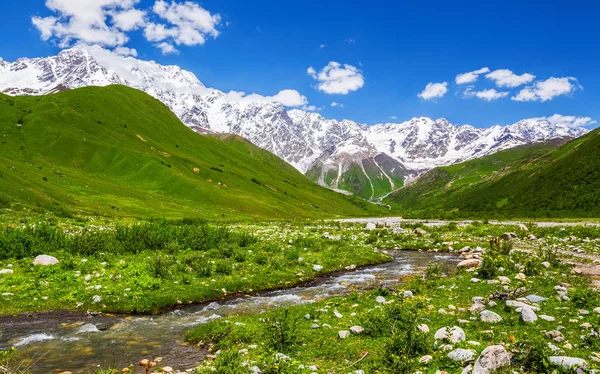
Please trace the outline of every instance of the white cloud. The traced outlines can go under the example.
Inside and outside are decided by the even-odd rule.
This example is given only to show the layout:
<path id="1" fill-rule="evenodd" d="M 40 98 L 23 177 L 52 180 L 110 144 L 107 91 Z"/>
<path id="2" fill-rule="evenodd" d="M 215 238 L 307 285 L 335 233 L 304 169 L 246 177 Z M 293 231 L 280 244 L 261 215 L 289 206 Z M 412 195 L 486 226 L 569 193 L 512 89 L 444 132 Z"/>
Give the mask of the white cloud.
<path id="1" fill-rule="evenodd" d="M 558 114 L 555 114 L 549 117 L 541 118 L 547 120 L 550 124 L 557 125 L 563 125 L 572 128 L 583 127 L 592 125 L 598 122 L 589 117 L 567 116 L 562 115 Z"/>
<path id="2" fill-rule="evenodd" d="M 41 17 L 32 17 L 31 22 L 41 33 L 42 40 L 54 40 L 62 47 L 66 47 L 78 42 L 112 47 L 124 45 L 129 39 L 125 32 L 131 30 L 131 12 L 138 0 L 47 0 L 45 4 L 48 9 L 54 12 L 57 16 Z"/>
<path id="3" fill-rule="evenodd" d="M 351 44 L 355 43 L 356 41 L 356 39 L 352 38 L 349 38 L 345 39 L 346 43 Z"/>
<path id="4" fill-rule="evenodd" d="M 312 67 L 307 68 L 307 73 L 316 80 L 319 81 L 316 89 L 328 94 L 340 94 L 344 95 L 357 90 L 363 87 L 365 82 L 362 74 L 360 70 L 352 65 L 346 64 L 343 65 L 337 62 L 332 61 L 319 72 L 318 72 Z"/>
<path id="5" fill-rule="evenodd" d="M 195 3 L 191 2 L 180 3 L 174 2 L 168 3 L 162 0 L 157 0 L 152 9 L 157 16 L 167 21 L 170 25 L 168 26 L 163 24 L 149 23 L 145 26 L 144 34 L 149 41 L 162 42 L 168 39 L 178 45 L 184 45 L 188 46 L 203 45 L 206 41 L 206 37 L 211 37 L 216 38 L 220 34 L 217 28 L 221 21 L 221 16 L 218 14 L 212 14 L 207 10 Z"/>
<path id="6" fill-rule="evenodd" d="M 472 83 L 476 81 L 481 74 L 487 73 L 491 70 L 487 67 L 485 67 L 478 70 L 473 71 L 460 74 L 457 75 L 455 79 L 456 84 L 463 84 Z"/>
<path id="7" fill-rule="evenodd" d="M 507 69 L 498 69 L 487 74 L 486 77 L 487 78 L 494 81 L 498 87 L 507 87 L 512 88 L 520 86 L 531 82 L 535 79 L 534 75 L 527 73 L 520 75 L 514 74 L 511 70 Z"/>
<path id="8" fill-rule="evenodd" d="M 326 47 L 326 45 L 325 44 L 321 44 L 320 47 L 322 49 Z"/>
<path id="9" fill-rule="evenodd" d="M 146 39 L 152 42 L 161 42 L 155 45 L 166 54 L 178 52 L 174 45 L 196 46 L 204 44 L 209 37 L 215 38 L 219 36 L 218 27 L 221 21 L 221 15 L 211 13 L 194 2 L 189 1 L 183 2 L 156 0 L 151 10 L 143 10 L 135 7 L 141 0 L 46 0 L 45 5 L 55 15 L 44 17 L 35 16 L 31 18 L 33 25 L 40 31 L 42 40 L 51 40 L 63 48 L 76 44 L 99 45 L 103 47 L 115 48 L 124 46 L 129 40 L 127 33 L 143 27 Z"/>
<path id="10" fill-rule="evenodd" d="M 160 49 L 163 55 L 174 54 L 179 54 L 179 51 L 171 44 L 166 42 L 162 42 L 155 45 L 155 46 Z"/>
<path id="11" fill-rule="evenodd" d="M 528 101 L 539 101 L 544 102 L 552 99 L 557 96 L 569 94 L 573 92 L 578 88 L 583 89 L 577 82 L 576 77 L 566 77 L 558 78 L 552 77 L 544 81 L 540 81 L 536 82 L 531 86 L 526 87 L 513 97 L 511 99 L 515 101 L 527 102 Z"/>
<path id="12" fill-rule="evenodd" d="M 488 89 L 480 91 L 474 91 L 473 86 L 469 86 L 464 93 L 464 97 L 477 97 L 483 100 L 490 101 L 499 99 L 508 96 L 510 92 L 500 92 L 493 89 Z"/>
<path id="13" fill-rule="evenodd" d="M 127 57 L 128 56 L 138 57 L 137 56 L 138 54 L 136 49 L 124 47 L 116 47 L 113 52 L 121 56 Z"/>
<path id="14" fill-rule="evenodd" d="M 448 89 L 448 83 L 446 82 L 440 83 L 436 83 L 430 82 L 421 93 L 420 92 L 417 96 L 424 100 L 430 100 L 443 97 L 447 93 Z"/>
<path id="15" fill-rule="evenodd" d="M 392 116 L 389 118 L 393 120 L 397 119 L 397 116 Z"/>
<path id="16" fill-rule="evenodd" d="M 245 104 L 254 103 L 278 102 L 287 107 L 302 107 L 307 110 L 316 110 L 316 107 L 308 105 L 308 99 L 295 90 L 289 89 L 285 89 L 272 96 L 265 96 L 255 93 L 247 95 L 246 93 L 237 91 L 230 91 L 226 96 L 227 101 Z"/>
<path id="17" fill-rule="evenodd" d="M 129 31 L 137 29 L 144 26 L 145 22 L 146 12 L 141 10 L 135 9 L 131 9 L 118 13 L 113 13 L 113 22 L 115 26 L 121 30 L 125 31 Z"/>
<path id="18" fill-rule="evenodd" d="M 344 105 L 340 103 L 334 102 L 333 102 L 329 105 L 332 107 L 343 107 Z"/>

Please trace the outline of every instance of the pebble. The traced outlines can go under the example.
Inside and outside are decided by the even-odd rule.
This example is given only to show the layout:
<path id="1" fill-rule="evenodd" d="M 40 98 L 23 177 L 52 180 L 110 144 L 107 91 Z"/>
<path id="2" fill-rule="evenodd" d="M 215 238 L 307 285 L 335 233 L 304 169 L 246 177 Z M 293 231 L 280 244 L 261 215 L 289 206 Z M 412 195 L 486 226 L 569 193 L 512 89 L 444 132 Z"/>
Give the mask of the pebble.
<path id="1" fill-rule="evenodd" d="M 351 334 L 350 331 L 344 330 L 338 332 L 338 335 L 340 339 L 344 339 L 348 338 Z"/>
<path id="2" fill-rule="evenodd" d="M 420 363 L 426 364 L 433 360 L 433 357 L 431 355 L 428 355 L 421 357 L 419 360 Z"/>
<path id="3" fill-rule="evenodd" d="M 15 272 L 11 269 L 1 269 L 0 272 L 0 274 L 12 274 Z"/>
<path id="4" fill-rule="evenodd" d="M 550 322 L 554 322 L 555 321 L 555 317 L 550 316 L 546 315 L 539 315 L 539 318 L 546 321 Z"/>
<path id="5" fill-rule="evenodd" d="M 387 300 L 382 296 L 378 296 L 376 299 L 376 302 L 379 303 L 383 303 Z"/>
<path id="6" fill-rule="evenodd" d="M 361 326 L 352 326 L 351 328 L 350 326 L 350 331 L 355 334 L 359 334 L 363 332 L 364 332 L 364 328 Z"/>

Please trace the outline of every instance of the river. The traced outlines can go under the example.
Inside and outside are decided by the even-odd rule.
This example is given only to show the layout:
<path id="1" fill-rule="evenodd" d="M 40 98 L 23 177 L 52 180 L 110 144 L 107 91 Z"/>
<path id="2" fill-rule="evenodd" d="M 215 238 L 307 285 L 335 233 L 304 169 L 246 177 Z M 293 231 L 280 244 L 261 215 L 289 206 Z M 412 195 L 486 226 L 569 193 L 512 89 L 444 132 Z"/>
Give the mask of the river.
<path id="1" fill-rule="evenodd" d="M 161 365 L 170 366 L 177 370 L 192 368 L 204 358 L 206 352 L 185 343 L 183 339 L 185 332 L 200 324 L 222 317 L 253 314 L 277 307 L 310 303 L 326 298 L 344 295 L 355 290 L 367 290 L 383 285 L 394 285 L 399 283 L 401 277 L 424 268 L 428 263 L 434 261 L 440 263 L 446 271 L 452 271 L 461 258 L 456 255 L 409 251 L 391 251 L 393 258 L 391 262 L 359 269 L 352 272 L 340 272 L 299 287 L 268 292 L 256 296 L 242 297 L 216 302 L 188 306 L 155 316 L 90 316 L 65 313 L 45 313 L 24 317 L 0 319 L 0 350 L 14 345 L 18 350 L 18 362 L 22 361 L 32 374 L 68 371 L 75 373 L 89 373 L 99 368 L 113 367 L 120 369 L 133 364 L 136 371 L 142 372 L 137 363 L 144 358 L 164 357 Z"/>

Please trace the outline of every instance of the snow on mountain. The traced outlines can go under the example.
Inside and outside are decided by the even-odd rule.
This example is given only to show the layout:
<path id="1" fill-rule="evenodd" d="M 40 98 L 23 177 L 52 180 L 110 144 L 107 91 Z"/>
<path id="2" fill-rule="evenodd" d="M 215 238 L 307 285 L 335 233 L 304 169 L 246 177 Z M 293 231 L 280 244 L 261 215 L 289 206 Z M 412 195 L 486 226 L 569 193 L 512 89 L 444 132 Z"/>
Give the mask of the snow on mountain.
<path id="1" fill-rule="evenodd" d="M 121 84 L 145 91 L 165 103 L 189 127 L 201 133 L 212 132 L 237 134 L 274 153 L 314 179 L 332 188 L 365 189 L 361 196 L 374 197 L 401 185 L 404 181 L 434 167 L 451 164 L 482 156 L 519 145 L 561 137 L 579 137 L 588 131 L 581 128 L 573 129 L 563 125 L 550 123 L 544 118 L 525 119 L 509 126 L 480 129 L 469 126 L 457 126 L 444 119 L 417 118 L 401 123 L 388 123 L 369 126 L 346 120 L 341 121 L 326 119 L 317 113 L 300 110 L 289 110 L 277 101 L 264 98 L 246 97 L 234 92 L 227 93 L 207 87 L 192 73 L 175 66 L 164 66 L 154 62 L 119 56 L 99 47 L 79 47 L 62 51 L 56 56 L 45 58 L 22 58 L 12 63 L 0 59 L 0 92 L 12 95 L 41 95 L 86 86 L 99 86 Z"/>

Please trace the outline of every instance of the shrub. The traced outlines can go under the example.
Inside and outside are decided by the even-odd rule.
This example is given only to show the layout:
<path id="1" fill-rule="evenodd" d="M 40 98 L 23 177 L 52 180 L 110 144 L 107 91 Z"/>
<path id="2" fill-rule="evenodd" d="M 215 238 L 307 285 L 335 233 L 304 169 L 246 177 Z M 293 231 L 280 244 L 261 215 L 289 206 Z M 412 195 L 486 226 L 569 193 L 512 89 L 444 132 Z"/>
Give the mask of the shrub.
<path id="1" fill-rule="evenodd" d="M 228 261 L 224 260 L 218 260 L 220 261 L 216 261 L 215 269 L 215 273 L 221 275 L 231 275 L 232 271 L 233 271 L 232 266 Z"/>
<path id="2" fill-rule="evenodd" d="M 293 315 L 289 308 L 283 308 L 272 312 L 262 320 L 263 324 L 263 338 L 268 348 L 278 352 L 289 352 L 292 348 L 298 344 L 298 338 L 296 331 L 301 320 L 301 316 Z"/>
<path id="3" fill-rule="evenodd" d="M 516 344 L 517 352 L 512 359 L 513 366 L 523 368 L 526 372 L 537 373 L 550 373 L 552 369 L 549 359 L 551 352 L 549 348 L 545 342 L 536 340 L 530 340 L 522 342 Z"/>
<path id="4" fill-rule="evenodd" d="M 156 254 L 155 256 L 151 257 L 148 263 L 149 272 L 154 276 L 158 278 L 168 278 L 170 275 L 170 268 L 174 265 L 174 261 L 170 255 L 162 254 Z"/>
<path id="5" fill-rule="evenodd" d="M 443 274 L 442 271 L 440 263 L 432 262 L 427 265 L 427 266 L 423 274 L 423 276 L 424 280 L 431 281 L 435 281 L 441 278 Z"/>

